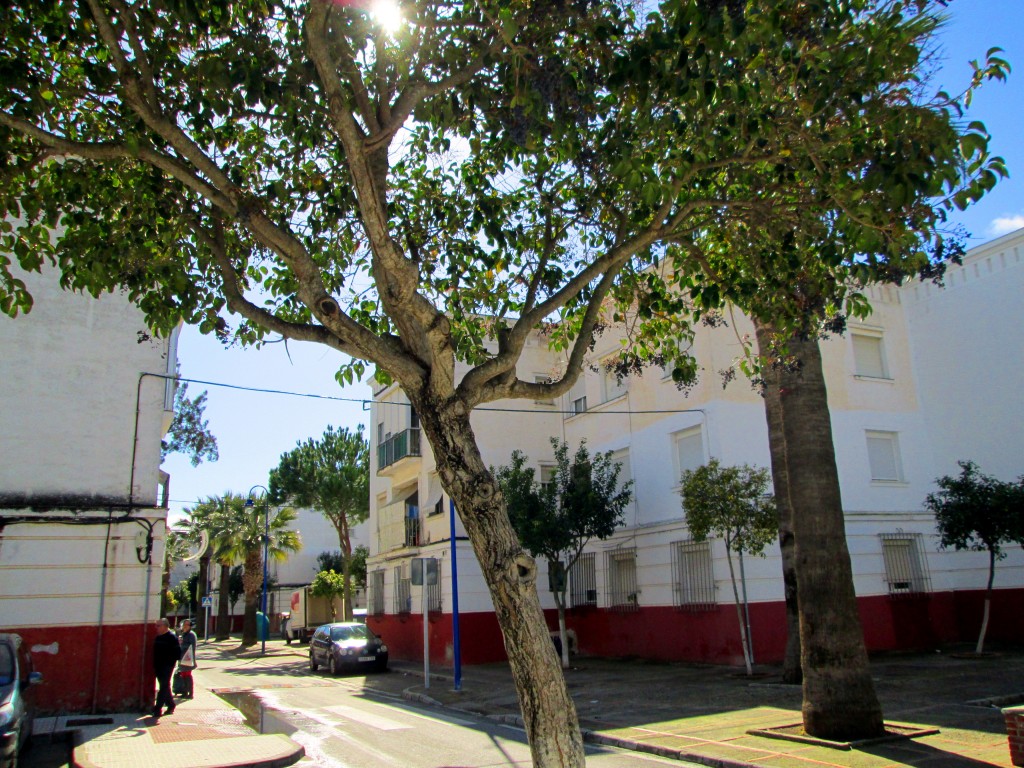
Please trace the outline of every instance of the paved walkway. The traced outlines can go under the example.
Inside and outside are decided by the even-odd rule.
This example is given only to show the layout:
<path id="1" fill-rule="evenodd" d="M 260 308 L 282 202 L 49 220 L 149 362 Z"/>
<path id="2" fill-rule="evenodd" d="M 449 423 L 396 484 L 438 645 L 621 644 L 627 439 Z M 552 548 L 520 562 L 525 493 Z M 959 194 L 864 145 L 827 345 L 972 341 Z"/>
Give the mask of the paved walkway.
<path id="1" fill-rule="evenodd" d="M 1024 651 L 1015 650 L 980 658 L 941 653 L 891 656 L 873 660 L 872 673 L 894 740 L 866 744 L 836 745 L 770 738 L 762 731 L 793 726 L 789 735 L 799 735 L 800 690 L 780 683 L 777 668 L 759 667 L 751 680 L 737 670 L 715 666 L 578 659 L 566 675 L 587 740 L 614 745 L 719 768 L 774 766 L 781 768 L 877 768 L 914 765 L 929 768 L 1011 768 L 1008 745 L 1000 707 L 1024 703 Z M 74 762 L 83 766 L 117 767 L 284 766 L 301 759 L 303 749 L 282 735 L 256 735 L 244 725 L 241 714 L 197 685 L 196 698 L 157 723 L 143 716 L 118 716 L 113 724 L 81 727 Z M 454 690 L 451 668 L 432 671 L 429 687 L 425 686 L 420 663 L 393 662 L 391 673 L 366 676 L 364 688 L 401 695 L 428 705 L 480 714 L 508 722 L 519 722 L 519 711 L 508 667 L 502 664 L 464 667 L 460 690 Z M 305 664 L 306 647 L 271 641 L 267 649 L 274 662 L 294 672 Z M 232 654 L 237 643 L 203 645 L 200 657 Z M 64 724 L 55 720 L 50 727 L 60 729 Z"/>

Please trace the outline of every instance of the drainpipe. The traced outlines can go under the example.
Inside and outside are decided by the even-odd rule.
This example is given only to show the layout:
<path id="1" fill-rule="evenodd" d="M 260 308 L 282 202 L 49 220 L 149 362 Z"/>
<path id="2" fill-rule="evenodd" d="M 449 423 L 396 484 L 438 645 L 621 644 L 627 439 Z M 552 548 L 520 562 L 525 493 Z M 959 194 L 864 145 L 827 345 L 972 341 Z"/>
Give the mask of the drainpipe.
<path id="1" fill-rule="evenodd" d="M 456 544 L 455 509 L 454 501 L 450 499 L 450 527 L 451 545 L 452 607 L 454 679 L 454 691 L 461 691 L 461 663 L 458 577 Z"/>
<path id="2" fill-rule="evenodd" d="M 112 510 L 108 510 L 108 516 L 105 539 L 103 564 L 101 572 L 101 579 L 97 628 L 97 633 L 91 713 L 95 714 L 97 710 L 100 668 L 102 657 L 102 643 L 107 573 L 109 565 L 108 554 L 112 520 Z"/>
<path id="3" fill-rule="evenodd" d="M 146 581 L 144 595 L 144 603 L 142 640 L 140 648 L 140 677 L 139 700 L 144 711 L 147 707 L 145 692 L 146 652 L 148 640 L 148 615 L 153 565 L 152 550 L 153 538 L 151 528 L 147 536 L 147 558 Z"/>

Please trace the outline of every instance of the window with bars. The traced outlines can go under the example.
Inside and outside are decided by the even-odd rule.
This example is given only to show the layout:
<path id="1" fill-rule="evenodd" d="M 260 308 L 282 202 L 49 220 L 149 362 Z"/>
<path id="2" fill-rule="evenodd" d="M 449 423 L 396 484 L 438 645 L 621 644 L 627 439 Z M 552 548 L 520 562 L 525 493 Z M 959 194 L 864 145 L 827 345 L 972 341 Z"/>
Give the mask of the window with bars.
<path id="1" fill-rule="evenodd" d="M 675 542 L 672 546 L 673 589 L 674 603 L 677 608 L 690 611 L 711 610 L 716 607 L 716 598 L 711 545 L 709 541 L 698 542 L 691 539 Z"/>
<path id="2" fill-rule="evenodd" d="M 433 613 L 440 613 L 442 610 L 442 587 L 440 578 L 438 578 L 437 583 L 426 586 L 427 592 L 427 602 L 428 612 Z"/>
<path id="3" fill-rule="evenodd" d="M 606 560 L 608 584 L 609 607 L 616 610 L 623 611 L 637 610 L 639 589 L 637 584 L 636 561 L 636 548 L 623 548 L 606 552 Z"/>
<path id="4" fill-rule="evenodd" d="M 594 553 L 582 553 L 573 565 L 569 572 L 570 584 L 570 607 L 591 606 L 597 606 L 596 571 L 596 558 Z"/>
<path id="5" fill-rule="evenodd" d="M 930 591 L 930 578 L 923 546 L 923 538 L 921 534 L 896 533 L 880 533 L 885 570 L 885 575 L 890 595 L 894 596 L 924 594 Z"/>
<path id="6" fill-rule="evenodd" d="M 394 601 L 395 613 L 400 614 L 406 614 L 411 613 L 412 609 L 411 590 L 411 579 L 404 575 L 404 570 L 402 566 L 396 566 L 394 569 Z"/>
<path id="7" fill-rule="evenodd" d="M 377 569 L 371 572 L 370 584 L 369 607 L 369 614 L 376 616 L 380 616 L 384 615 L 385 609 L 385 571 L 382 569 Z"/>

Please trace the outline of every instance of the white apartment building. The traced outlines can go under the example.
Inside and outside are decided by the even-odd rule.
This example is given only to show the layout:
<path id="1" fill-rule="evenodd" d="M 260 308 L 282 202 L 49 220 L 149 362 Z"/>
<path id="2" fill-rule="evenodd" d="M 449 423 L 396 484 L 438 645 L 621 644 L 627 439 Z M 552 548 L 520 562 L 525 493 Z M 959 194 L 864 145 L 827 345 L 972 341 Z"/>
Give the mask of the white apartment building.
<path id="1" fill-rule="evenodd" d="M 153 676 L 149 653 L 160 608 L 161 569 L 166 518 L 166 477 L 160 471 L 160 442 L 173 414 L 173 375 L 176 363 L 175 339 L 152 338 L 141 312 L 118 294 L 93 297 L 61 290 L 56 272 L 47 269 L 41 274 L 21 274 L 36 302 L 30 314 L 13 319 L 0 315 L 0 525 L 0 632 L 18 633 L 30 647 L 35 667 L 45 679 L 36 691 L 39 708 L 53 712 L 138 711 L 152 703 Z"/>
<path id="2" fill-rule="evenodd" d="M 869 650 L 924 648 L 976 638 L 987 575 L 987 553 L 940 551 L 933 518 L 922 507 L 938 476 L 958 473 L 957 460 L 972 459 L 987 473 L 1011 480 L 1024 472 L 1024 405 L 1015 390 L 1024 379 L 1020 330 L 1024 320 L 1024 229 L 970 250 L 961 266 L 950 266 L 943 288 L 918 282 L 870 289 L 873 314 L 865 322 L 850 322 L 847 334 L 821 342 L 855 584 Z M 584 438 L 592 451 L 611 451 L 636 485 L 625 523 L 610 540 L 592 542 L 570 576 L 569 626 L 580 653 L 739 664 L 743 656 L 723 542 L 692 542 L 684 522 L 679 491 L 680 474 L 716 456 L 722 463 L 770 466 L 764 406 L 759 394 L 742 377 L 724 386 L 721 374 L 741 352 L 741 337 L 753 331 L 747 319 L 737 315 L 724 327 L 699 329 L 693 351 L 702 369 L 699 383 L 684 394 L 657 368 L 619 383 L 599 365 L 619 344 L 611 332 L 599 339 L 592 358 L 598 371 L 587 370 L 571 393 L 557 401 L 501 401 L 473 413 L 473 427 L 486 462 L 494 467 L 508 462 L 514 448 L 526 453 L 542 477 L 553 462 L 549 437 L 565 439 L 573 448 Z M 422 659 L 422 600 L 427 599 L 432 660 L 445 664 L 453 660 L 453 595 L 457 583 L 462 663 L 497 661 L 505 656 L 489 595 L 460 522 L 452 517 L 429 447 L 402 392 L 392 385 L 377 389 L 372 410 L 369 590 L 370 623 L 385 636 L 396 658 Z M 755 661 L 781 660 L 786 640 L 780 554 L 776 546 L 764 558 L 746 557 L 744 566 Z M 997 568 L 990 639 L 1024 637 L 1024 553 L 1015 545 Z M 518 368 L 520 378 L 548 378 L 560 362 L 544 345 L 529 346 Z M 410 584 L 410 562 L 415 557 L 439 558 L 442 583 L 425 591 Z M 557 621 L 542 561 L 538 586 L 552 629 Z"/>

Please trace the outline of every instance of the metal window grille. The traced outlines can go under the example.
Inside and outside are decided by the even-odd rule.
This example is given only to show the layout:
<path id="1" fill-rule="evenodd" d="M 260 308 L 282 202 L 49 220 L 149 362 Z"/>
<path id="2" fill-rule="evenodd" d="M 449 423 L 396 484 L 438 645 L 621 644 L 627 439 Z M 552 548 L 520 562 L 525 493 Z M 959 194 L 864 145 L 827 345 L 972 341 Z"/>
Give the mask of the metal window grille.
<path id="1" fill-rule="evenodd" d="M 594 553 L 582 553 L 569 571 L 570 581 L 570 607 L 591 606 L 597 606 L 596 571 L 596 558 Z"/>
<path id="2" fill-rule="evenodd" d="M 394 568 L 394 598 L 395 612 L 399 614 L 406 614 L 411 613 L 412 608 L 411 593 L 411 579 L 404 576 L 402 565 Z"/>
<path id="3" fill-rule="evenodd" d="M 620 611 L 629 611 L 638 610 L 638 591 L 636 568 L 636 548 L 623 548 L 606 552 L 606 562 L 608 582 L 609 608 Z"/>
<path id="4" fill-rule="evenodd" d="M 439 578 L 437 583 L 427 586 L 427 594 L 428 612 L 435 613 L 440 613 L 442 610 L 442 586 Z"/>
<path id="5" fill-rule="evenodd" d="M 890 596 L 918 595 L 930 592 L 930 580 L 923 545 L 923 538 L 921 534 L 894 533 L 880 533 L 885 570 L 885 575 Z"/>
<path id="6" fill-rule="evenodd" d="M 385 571 L 382 569 L 378 569 L 371 572 L 370 591 L 370 604 L 369 606 L 371 615 L 380 616 L 384 614 L 385 610 Z"/>
<path id="7" fill-rule="evenodd" d="M 675 542 L 672 546 L 673 590 L 675 607 L 690 611 L 713 610 L 716 606 L 716 595 L 710 542 L 706 541 L 697 542 L 691 539 Z"/>

